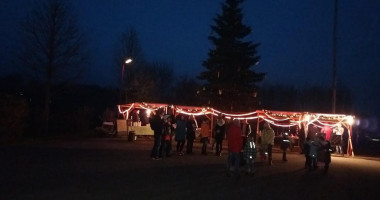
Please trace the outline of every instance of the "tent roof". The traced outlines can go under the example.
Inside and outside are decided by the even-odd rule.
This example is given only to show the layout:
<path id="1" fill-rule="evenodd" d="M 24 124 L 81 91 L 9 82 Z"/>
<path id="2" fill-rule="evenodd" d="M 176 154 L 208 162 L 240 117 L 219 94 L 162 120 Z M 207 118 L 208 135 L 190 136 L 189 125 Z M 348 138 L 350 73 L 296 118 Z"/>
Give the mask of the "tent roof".
<path id="1" fill-rule="evenodd" d="M 239 112 L 226 112 L 217 110 L 210 107 L 185 106 L 181 105 L 175 105 L 159 103 L 147 103 L 143 102 L 139 103 L 137 102 L 123 105 L 118 105 L 119 112 L 123 114 L 124 118 L 128 118 L 130 111 L 134 109 L 147 109 L 152 110 L 163 109 L 167 112 L 167 108 L 173 109 L 174 113 L 180 113 L 188 115 L 192 115 L 197 116 L 210 114 L 215 116 L 222 115 L 229 119 L 235 118 L 243 120 L 245 119 L 249 120 L 258 119 L 262 119 L 272 124 L 280 126 L 292 126 L 299 125 L 302 123 L 312 124 L 319 127 L 328 126 L 334 127 L 341 124 L 347 127 L 351 126 L 355 117 L 351 115 L 337 114 L 320 113 L 300 112 L 282 111 L 270 110 L 258 110 L 250 112 L 245 113 Z"/>

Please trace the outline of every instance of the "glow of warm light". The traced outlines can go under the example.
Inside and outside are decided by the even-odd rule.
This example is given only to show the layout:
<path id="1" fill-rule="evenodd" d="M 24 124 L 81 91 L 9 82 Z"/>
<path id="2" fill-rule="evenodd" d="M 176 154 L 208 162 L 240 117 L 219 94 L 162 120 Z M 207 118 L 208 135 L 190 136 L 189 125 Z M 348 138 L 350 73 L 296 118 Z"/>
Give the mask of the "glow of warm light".
<path id="1" fill-rule="evenodd" d="M 273 125 L 280 127 L 286 127 L 295 126 L 298 124 L 294 123 L 290 123 L 287 125 L 278 124 L 271 120 L 264 118 L 266 117 L 258 116 L 267 122 Z"/>
<path id="2" fill-rule="evenodd" d="M 123 111 L 121 111 L 121 109 L 120 105 L 118 105 L 118 109 L 120 114 L 123 114 L 130 111 L 133 107 L 134 106 L 134 102 L 129 108 Z"/>
<path id="3" fill-rule="evenodd" d="M 129 58 L 125 60 L 125 64 L 128 64 L 133 62 L 134 61 L 130 58 Z"/>
<path id="4" fill-rule="evenodd" d="M 285 121 L 291 119 L 287 117 L 288 118 L 281 119 L 277 119 L 271 116 L 266 113 L 264 114 L 269 117 L 271 119 L 278 121 Z"/>
<path id="5" fill-rule="evenodd" d="M 222 115 L 228 116 L 232 116 L 239 117 L 244 116 L 257 114 L 256 110 L 255 112 L 253 112 L 242 114 L 238 114 L 224 113 L 215 109 L 211 108 L 212 111 L 213 109 L 213 111 Z"/>
<path id="6" fill-rule="evenodd" d="M 354 123 L 354 118 L 352 116 L 348 116 L 347 118 L 347 122 L 350 126 L 351 125 Z"/>
<path id="7" fill-rule="evenodd" d="M 140 108 L 146 109 L 147 115 L 150 115 L 152 111 L 163 107 L 166 111 L 169 108 L 173 108 L 176 112 L 187 115 L 192 116 L 194 119 L 196 116 L 207 115 L 211 115 L 218 116 L 223 115 L 227 119 L 250 120 L 254 120 L 260 118 L 265 121 L 275 126 L 280 127 L 284 127 L 301 126 L 302 122 L 307 122 L 307 126 L 311 124 L 321 128 L 324 126 L 328 126 L 333 128 L 341 124 L 351 125 L 360 121 L 358 120 L 354 120 L 354 116 L 334 114 L 325 114 L 315 113 L 311 114 L 309 113 L 299 114 L 299 121 L 292 119 L 295 115 L 290 115 L 290 118 L 288 114 L 272 114 L 269 112 L 264 112 L 262 117 L 257 111 L 246 113 L 239 114 L 222 112 L 211 107 L 195 108 L 187 109 L 189 108 L 180 108 L 174 105 L 167 105 L 153 106 L 146 103 L 141 104 L 131 104 L 123 108 L 127 108 L 122 111 L 120 105 L 118 106 L 119 112 L 128 117 L 129 113 L 136 105 Z M 290 122 L 286 124 L 278 123 L 286 120 L 290 120 Z M 325 122 L 325 118 L 328 118 L 328 123 Z"/>
<path id="8" fill-rule="evenodd" d="M 146 112 L 147 116 L 150 116 L 152 110 L 150 109 L 146 109 Z"/>

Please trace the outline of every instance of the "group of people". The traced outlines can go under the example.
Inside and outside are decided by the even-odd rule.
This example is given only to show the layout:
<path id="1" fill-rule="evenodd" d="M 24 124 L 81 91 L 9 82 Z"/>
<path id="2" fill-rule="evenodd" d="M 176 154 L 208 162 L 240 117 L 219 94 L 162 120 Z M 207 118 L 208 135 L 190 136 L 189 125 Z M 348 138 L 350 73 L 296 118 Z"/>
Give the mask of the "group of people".
<path id="1" fill-rule="evenodd" d="M 305 163 L 305 169 L 309 169 L 311 171 L 317 169 L 318 167 L 317 163 L 320 161 L 324 162 L 324 171 L 326 174 L 329 168 L 329 164 L 331 163 L 331 152 L 333 151 L 330 143 L 323 135 L 319 135 L 319 136 L 313 138 L 312 136 L 308 136 L 306 139 L 305 143 L 303 145 L 304 152 L 306 160 Z"/>
<path id="2" fill-rule="evenodd" d="M 193 144 L 196 137 L 195 133 L 196 129 L 196 125 L 194 119 L 188 118 L 186 120 L 184 115 L 178 115 L 174 122 L 174 117 L 169 115 L 164 115 L 163 110 L 158 110 L 156 114 L 151 118 L 150 123 L 151 127 L 154 132 L 154 144 L 151 153 L 151 158 L 154 160 L 159 160 L 165 157 L 170 157 L 172 154 L 172 137 L 177 142 L 176 149 L 177 155 L 184 155 L 183 149 L 186 142 L 186 154 L 193 154 Z M 227 175 L 230 176 L 230 170 L 233 165 L 235 172 L 239 171 L 240 162 L 243 158 L 247 163 L 247 173 L 253 175 L 254 173 L 254 160 L 256 157 L 256 146 L 253 134 L 249 134 L 245 137 L 242 137 L 243 131 L 239 120 L 235 119 L 228 126 L 222 116 L 219 116 L 213 129 L 214 134 L 213 139 L 215 147 L 215 156 L 221 156 L 222 148 L 224 139 L 228 139 Z M 200 133 L 200 140 L 202 144 L 201 152 L 203 155 L 207 155 L 207 147 L 210 142 L 211 132 L 211 128 L 208 119 L 206 118 L 202 121 Z M 239 173 L 235 173 L 237 177 L 240 172 Z M 250 127 L 248 127 L 250 133 Z"/>
<path id="3" fill-rule="evenodd" d="M 176 151 L 178 155 L 184 155 L 184 146 L 187 140 L 186 153 L 192 155 L 193 143 L 195 139 L 195 135 L 196 125 L 194 120 L 189 119 L 185 119 L 185 115 L 180 115 L 175 119 L 170 115 L 165 115 L 164 117 L 164 112 L 162 110 L 158 110 L 156 114 L 150 119 L 150 125 L 154 133 L 154 144 L 151 153 L 151 158 L 155 160 L 159 160 L 163 157 L 170 157 L 172 154 L 172 144 L 173 136 L 177 143 L 176 147 Z"/>
<path id="4" fill-rule="evenodd" d="M 255 141 L 255 136 L 251 131 L 249 124 L 245 123 L 241 124 L 239 120 L 235 119 L 227 123 L 222 116 L 219 116 L 213 128 L 213 142 L 212 149 L 215 145 L 215 156 L 221 156 L 223 143 L 224 138 L 228 140 L 228 154 L 226 171 L 226 175 L 230 177 L 232 172 L 236 178 L 240 178 L 240 166 L 243 160 L 246 165 L 246 173 L 253 176 L 255 171 L 254 162 L 258 150 Z M 186 154 L 193 154 L 193 144 L 196 137 L 196 124 L 195 119 L 191 119 L 191 115 L 186 119 L 184 115 L 179 115 L 175 118 L 170 115 L 164 115 L 163 110 L 158 110 L 150 121 L 151 127 L 154 132 L 154 144 L 151 153 L 152 160 L 159 160 L 164 157 L 170 157 L 173 153 L 172 147 L 173 139 L 177 142 L 176 151 L 176 155 L 184 155 L 184 147 L 186 143 Z M 306 158 L 305 167 L 309 169 L 316 169 L 317 159 L 318 152 L 324 152 L 325 170 L 327 172 L 331 158 L 331 144 L 322 137 L 317 141 L 307 138 L 303 146 L 304 151 Z M 261 134 L 260 153 L 262 161 L 267 161 L 268 165 L 272 165 L 272 151 L 274 144 L 275 133 L 267 121 L 263 127 Z M 207 147 L 210 142 L 211 132 L 210 121 L 206 118 L 204 118 L 201 125 L 200 136 L 200 140 L 202 144 L 201 154 L 207 155 Z M 286 153 L 291 146 L 289 135 L 284 133 L 280 147 L 283 152 L 283 161 L 287 161 Z M 231 171 L 232 167 L 235 170 Z"/>

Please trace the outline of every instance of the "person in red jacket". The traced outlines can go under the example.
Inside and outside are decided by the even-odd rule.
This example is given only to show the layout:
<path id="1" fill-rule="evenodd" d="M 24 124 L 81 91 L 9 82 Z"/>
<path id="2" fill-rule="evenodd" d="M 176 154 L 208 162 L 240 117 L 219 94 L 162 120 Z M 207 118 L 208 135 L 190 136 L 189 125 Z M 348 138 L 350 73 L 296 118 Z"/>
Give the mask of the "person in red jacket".
<path id="1" fill-rule="evenodd" d="M 230 176 L 230 169 L 233 163 L 234 165 L 234 169 L 236 178 L 239 179 L 240 177 L 239 164 L 240 166 L 240 154 L 242 150 L 243 143 L 241 135 L 242 135 L 242 131 L 240 127 L 240 124 L 238 119 L 234 119 L 232 124 L 230 126 L 227 133 L 228 147 L 228 153 L 229 151 L 227 162 L 227 176 Z"/>

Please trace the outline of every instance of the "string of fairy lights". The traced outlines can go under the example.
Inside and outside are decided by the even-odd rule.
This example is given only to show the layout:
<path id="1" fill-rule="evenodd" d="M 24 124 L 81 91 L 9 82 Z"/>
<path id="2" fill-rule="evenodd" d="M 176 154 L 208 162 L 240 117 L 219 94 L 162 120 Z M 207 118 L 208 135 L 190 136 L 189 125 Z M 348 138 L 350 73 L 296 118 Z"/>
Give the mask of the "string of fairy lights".
<path id="1" fill-rule="evenodd" d="M 220 111 L 213 108 L 207 107 L 196 107 L 178 106 L 162 104 L 144 103 L 134 103 L 126 105 L 118 105 L 119 113 L 123 115 L 127 119 L 128 119 L 130 111 L 137 108 L 145 109 L 149 117 L 151 112 L 159 109 L 163 109 L 167 113 L 169 108 L 173 110 L 177 113 L 195 117 L 195 116 L 210 115 L 218 116 L 222 115 L 227 119 L 250 120 L 256 120 L 258 119 L 263 120 L 275 126 L 282 127 L 288 127 L 297 126 L 301 127 L 301 124 L 308 125 L 313 125 L 320 128 L 327 126 L 331 128 L 334 128 L 340 125 L 351 126 L 354 122 L 354 116 L 350 115 L 335 114 L 331 114 L 291 112 L 272 111 L 264 110 L 245 113 L 229 113 Z"/>

